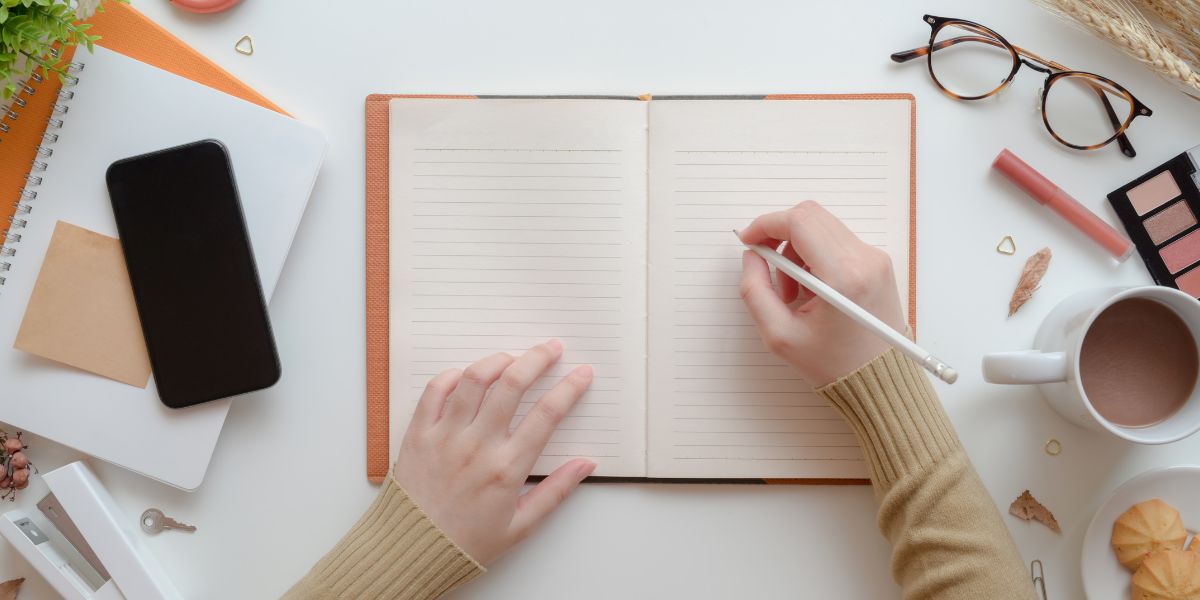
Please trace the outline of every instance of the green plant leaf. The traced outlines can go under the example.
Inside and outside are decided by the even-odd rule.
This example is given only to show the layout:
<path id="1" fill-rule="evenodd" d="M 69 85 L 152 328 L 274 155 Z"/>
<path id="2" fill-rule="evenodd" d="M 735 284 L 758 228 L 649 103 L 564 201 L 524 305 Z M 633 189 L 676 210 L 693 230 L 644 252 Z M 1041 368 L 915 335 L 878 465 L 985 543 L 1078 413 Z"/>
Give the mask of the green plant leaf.
<path id="1" fill-rule="evenodd" d="M 71 0 L 0 0 L 0 85 L 21 73 L 31 73 L 40 66 L 47 74 L 53 70 L 62 78 L 64 74 L 62 66 L 66 62 L 51 55 L 53 46 L 83 46 L 93 53 L 95 44 L 101 37 L 85 33 L 91 28 L 90 24 L 78 22 Z M 130 0 L 110 0 L 129 4 Z M 19 66 L 17 61 L 24 55 L 25 59 Z M 102 4 L 97 11 L 105 10 Z"/>

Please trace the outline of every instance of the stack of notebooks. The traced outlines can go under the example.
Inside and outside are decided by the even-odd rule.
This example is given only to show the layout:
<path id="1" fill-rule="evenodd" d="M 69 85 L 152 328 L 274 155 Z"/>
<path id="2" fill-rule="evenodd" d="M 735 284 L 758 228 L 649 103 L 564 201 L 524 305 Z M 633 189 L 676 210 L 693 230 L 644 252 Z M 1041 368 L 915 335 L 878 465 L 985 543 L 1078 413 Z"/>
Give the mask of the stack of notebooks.
<path id="1" fill-rule="evenodd" d="M 576 456 L 597 462 L 596 476 L 677 480 L 734 480 L 788 483 L 867 483 L 867 469 L 852 430 L 798 375 L 764 346 L 739 296 L 743 247 L 731 232 L 760 215 L 815 199 L 892 258 L 910 323 L 915 328 L 915 101 L 907 94 L 833 96 L 524 98 L 372 95 L 366 100 L 367 208 L 368 477 L 377 481 L 385 477 L 423 387 L 432 376 L 450 367 L 463 367 L 493 352 L 519 353 L 552 337 L 565 346 L 563 359 L 535 384 L 520 404 L 514 426 L 556 379 L 585 362 L 596 369 L 592 386 L 556 430 L 533 472 L 542 476 Z"/>
<path id="2" fill-rule="evenodd" d="M 68 86 L 39 71 L 29 78 L 0 120 L 0 191 L 0 226 L 6 231 L 0 264 L 0 420 L 183 489 L 195 489 L 203 479 L 231 401 L 225 400 L 176 411 L 161 405 L 152 380 L 142 389 L 13 348 L 56 225 L 60 221 L 115 238 L 117 234 L 105 184 L 105 170 L 115 160 L 206 138 L 217 138 L 229 147 L 264 293 L 271 298 L 324 155 L 326 143 L 323 133 L 296 120 L 125 4 L 110 3 L 89 21 L 103 38 L 93 53 L 72 48 L 64 58 L 74 62 Z"/>

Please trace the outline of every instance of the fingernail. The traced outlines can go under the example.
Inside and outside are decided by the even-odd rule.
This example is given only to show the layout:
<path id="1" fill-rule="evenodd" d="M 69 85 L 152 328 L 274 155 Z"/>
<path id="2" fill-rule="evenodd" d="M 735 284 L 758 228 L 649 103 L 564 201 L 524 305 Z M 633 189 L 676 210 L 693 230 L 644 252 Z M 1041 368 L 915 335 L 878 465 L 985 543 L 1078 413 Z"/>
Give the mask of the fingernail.
<path id="1" fill-rule="evenodd" d="M 580 479 L 588 477 L 596 469 L 597 465 L 595 462 L 587 461 L 578 467 L 578 475 Z"/>
<path id="2" fill-rule="evenodd" d="M 743 270 L 747 269 L 751 265 L 752 257 L 752 251 L 748 250 L 744 250 L 742 256 L 742 262 Z"/>
<path id="3" fill-rule="evenodd" d="M 586 379 L 591 379 L 593 376 L 593 368 L 589 365 L 582 365 L 574 371 Z"/>
<path id="4" fill-rule="evenodd" d="M 562 350 L 563 347 L 560 341 L 556 339 L 552 339 L 547 342 L 547 346 L 548 345 L 558 350 Z"/>

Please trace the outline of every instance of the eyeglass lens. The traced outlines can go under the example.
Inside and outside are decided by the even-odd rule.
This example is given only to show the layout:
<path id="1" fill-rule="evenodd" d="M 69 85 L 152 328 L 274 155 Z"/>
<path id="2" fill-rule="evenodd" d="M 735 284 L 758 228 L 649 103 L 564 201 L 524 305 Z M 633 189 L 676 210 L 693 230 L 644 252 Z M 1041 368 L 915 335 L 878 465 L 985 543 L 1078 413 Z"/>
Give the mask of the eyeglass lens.
<path id="1" fill-rule="evenodd" d="M 967 26 L 950 23 L 938 29 L 933 41 L 934 50 L 929 57 L 931 72 L 941 86 L 954 95 L 969 99 L 987 95 L 1001 87 L 1011 74 L 1014 66 L 1014 57 L 1005 45 L 986 31 Z"/>
<path id="2" fill-rule="evenodd" d="M 1116 135 L 1117 130 L 1132 117 L 1133 107 L 1127 96 L 1104 82 L 1089 77 L 1072 75 L 1055 79 L 1044 99 L 1044 112 L 1047 123 L 1052 132 L 1064 141 L 1077 146 L 1094 146 L 1105 143 Z"/>

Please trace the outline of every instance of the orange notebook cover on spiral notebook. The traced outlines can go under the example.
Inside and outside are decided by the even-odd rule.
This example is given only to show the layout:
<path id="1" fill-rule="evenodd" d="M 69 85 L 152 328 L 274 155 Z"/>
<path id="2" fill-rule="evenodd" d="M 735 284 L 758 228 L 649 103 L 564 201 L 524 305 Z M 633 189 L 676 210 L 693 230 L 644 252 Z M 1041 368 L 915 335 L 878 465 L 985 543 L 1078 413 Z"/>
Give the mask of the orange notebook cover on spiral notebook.
<path id="1" fill-rule="evenodd" d="M 598 480 L 847 484 L 869 484 L 861 451 L 849 425 L 787 366 L 765 349 L 738 295 L 742 248 L 731 232 L 756 216 L 810 199 L 819 201 L 847 223 L 857 235 L 891 255 L 899 281 L 908 283 L 903 301 L 915 331 L 915 100 L 908 94 L 836 95 L 598 97 L 368 96 L 366 103 L 366 222 L 368 478 L 384 479 L 425 382 L 435 374 L 499 351 L 518 352 L 551 337 L 563 340 L 564 356 L 523 398 L 513 422 L 514 428 L 556 378 L 585 362 L 596 369 L 592 387 L 562 421 L 533 470 L 542 476 L 576 456 L 596 461 Z"/>

